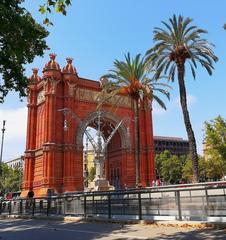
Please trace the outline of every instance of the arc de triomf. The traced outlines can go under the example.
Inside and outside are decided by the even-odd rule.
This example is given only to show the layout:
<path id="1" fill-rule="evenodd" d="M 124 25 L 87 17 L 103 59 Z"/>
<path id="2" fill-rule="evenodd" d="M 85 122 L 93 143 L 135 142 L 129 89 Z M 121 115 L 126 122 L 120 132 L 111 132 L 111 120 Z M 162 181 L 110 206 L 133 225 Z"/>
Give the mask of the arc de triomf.
<path id="1" fill-rule="evenodd" d="M 55 59 L 56 55 L 50 53 L 50 59 L 43 69 L 43 77 L 38 77 L 38 69 L 33 69 L 33 74 L 30 78 L 28 90 L 28 114 L 27 139 L 25 155 L 25 164 L 23 188 L 23 196 L 32 188 L 36 196 L 46 196 L 48 189 L 53 189 L 55 193 L 78 191 L 82 191 L 84 187 L 83 164 L 83 139 L 84 131 L 88 126 L 95 127 L 93 123 L 97 116 L 97 101 L 96 97 L 102 88 L 100 82 L 82 78 L 78 76 L 75 68 L 72 64 L 72 59 L 67 58 L 67 65 L 61 69 Z M 109 135 L 109 126 L 116 126 L 123 119 L 132 119 L 122 123 L 108 145 L 105 163 L 105 172 L 106 178 L 113 186 L 114 177 L 118 178 L 120 188 L 129 187 L 135 187 L 136 175 L 135 150 L 134 125 L 134 113 L 131 99 L 127 96 L 117 96 L 118 107 L 116 111 L 112 111 L 111 103 L 106 103 L 101 110 L 102 117 L 106 125 L 102 134 L 106 139 Z M 140 108 L 140 180 L 143 187 L 150 185 L 155 176 L 152 119 L 152 113 L 150 107 L 147 107 L 147 103 L 141 103 Z M 67 118 L 69 131 L 63 131 L 64 127 L 65 115 L 59 109 L 68 108 L 77 115 L 80 121 L 77 121 L 68 115 Z"/>

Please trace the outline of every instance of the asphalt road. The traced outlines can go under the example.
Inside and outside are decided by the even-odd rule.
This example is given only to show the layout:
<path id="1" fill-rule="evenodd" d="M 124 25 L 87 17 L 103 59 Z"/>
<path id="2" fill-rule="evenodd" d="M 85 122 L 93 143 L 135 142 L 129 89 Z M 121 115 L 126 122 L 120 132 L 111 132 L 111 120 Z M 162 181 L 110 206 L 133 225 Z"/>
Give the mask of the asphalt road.
<path id="1" fill-rule="evenodd" d="M 95 239 L 102 240 L 139 240 L 150 239 L 154 240 L 169 239 L 173 240 L 176 239 L 187 239 L 192 240 L 201 239 L 205 240 L 212 239 L 226 239 L 226 234 L 225 230 L 200 229 L 200 230 L 191 228 L 159 227 L 151 225 L 127 225 L 104 223 L 88 223 L 84 222 L 68 223 L 58 221 L 36 220 L 30 220 L 7 219 L 3 220 L 0 220 L 0 240 L 72 240 L 91 240 Z"/>

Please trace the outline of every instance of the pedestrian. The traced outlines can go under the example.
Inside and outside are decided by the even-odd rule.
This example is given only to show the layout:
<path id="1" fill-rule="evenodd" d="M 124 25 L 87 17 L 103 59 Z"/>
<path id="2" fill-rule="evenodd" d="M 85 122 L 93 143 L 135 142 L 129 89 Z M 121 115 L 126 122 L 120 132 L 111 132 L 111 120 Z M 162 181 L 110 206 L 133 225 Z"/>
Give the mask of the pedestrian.
<path id="1" fill-rule="evenodd" d="M 33 201 L 34 193 L 32 189 L 30 187 L 29 193 L 28 191 L 28 196 L 29 200 L 28 203 L 29 207 L 31 207 L 33 203 Z"/>
<path id="2" fill-rule="evenodd" d="M 161 181 L 162 180 L 158 179 L 156 181 L 156 186 L 159 186 L 157 187 L 161 186 Z"/>
<path id="3" fill-rule="evenodd" d="M 28 198 L 31 199 L 34 197 L 34 193 L 32 189 L 30 188 L 29 192 L 28 193 Z"/>

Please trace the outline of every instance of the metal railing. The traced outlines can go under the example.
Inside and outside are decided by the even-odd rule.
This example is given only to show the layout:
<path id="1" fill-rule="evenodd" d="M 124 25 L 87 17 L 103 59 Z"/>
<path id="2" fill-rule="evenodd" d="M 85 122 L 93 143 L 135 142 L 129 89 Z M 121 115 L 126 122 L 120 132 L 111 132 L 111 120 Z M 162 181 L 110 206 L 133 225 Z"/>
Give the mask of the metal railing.
<path id="1" fill-rule="evenodd" d="M 71 216 L 96 217 L 130 219 L 143 219 L 166 220 L 174 219 L 181 220 L 197 220 L 226 221 L 226 181 L 220 184 L 198 185 L 184 185 L 181 188 L 179 185 L 168 187 L 157 187 L 142 189 L 137 189 L 117 191 L 81 193 L 68 194 L 59 197 L 43 198 L 21 199 L 7 201 L 5 200 L 0 201 L 0 215 L 9 215 L 52 216 Z"/>

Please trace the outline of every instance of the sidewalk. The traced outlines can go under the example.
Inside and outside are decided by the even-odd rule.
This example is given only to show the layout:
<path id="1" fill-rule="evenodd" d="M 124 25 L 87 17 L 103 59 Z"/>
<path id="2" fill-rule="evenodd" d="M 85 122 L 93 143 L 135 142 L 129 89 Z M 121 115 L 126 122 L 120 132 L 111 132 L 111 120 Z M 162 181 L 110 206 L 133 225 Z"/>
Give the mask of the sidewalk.
<path id="1" fill-rule="evenodd" d="M 78 222 L 86 222 L 107 223 L 114 223 L 124 225 L 131 225 L 136 224 L 143 225 L 147 225 L 159 227 L 171 227 L 182 228 L 209 229 L 226 229 L 226 222 L 217 222 L 195 221 L 179 221 L 175 220 L 165 221 L 141 220 L 130 220 L 114 219 L 100 218 L 102 217 L 95 218 L 93 217 L 87 218 L 71 216 L 65 216 L 67 217 L 59 216 L 32 216 L 4 215 L 0 215 L 0 219 L 12 218 L 13 219 L 29 219 L 44 220 L 59 221 L 75 223 Z"/>
<path id="2" fill-rule="evenodd" d="M 176 221 L 164 222 L 161 221 L 150 224 L 139 222 L 137 224 L 119 223 L 114 223 L 103 221 L 85 221 L 81 218 L 69 217 L 71 218 L 65 218 L 65 221 L 60 221 L 49 217 L 47 220 L 33 219 L 10 219 L 12 220 L 6 219 L 0 220 L 0 238 L 14 240 L 24 240 L 24 239 L 41 240 L 45 239 L 52 240 L 96 240 L 162 240 L 210 240 L 215 239 L 222 240 L 226 240 L 225 230 L 219 229 L 213 229 L 207 226 L 202 225 L 198 222 L 191 222 L 193 223 L 185 226 L 186 222 L 182 225 Z"/>

